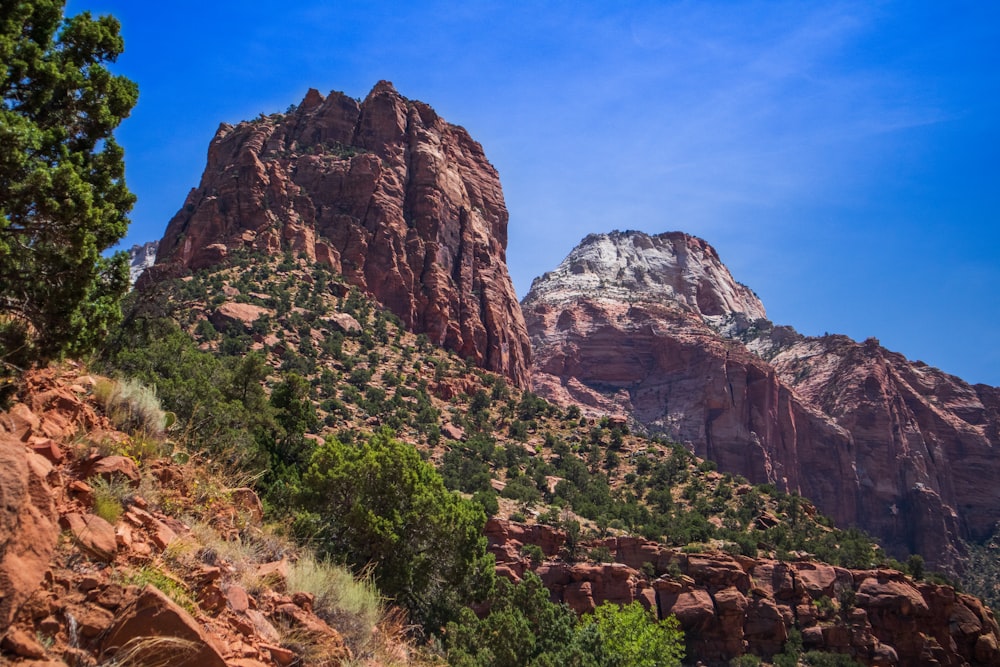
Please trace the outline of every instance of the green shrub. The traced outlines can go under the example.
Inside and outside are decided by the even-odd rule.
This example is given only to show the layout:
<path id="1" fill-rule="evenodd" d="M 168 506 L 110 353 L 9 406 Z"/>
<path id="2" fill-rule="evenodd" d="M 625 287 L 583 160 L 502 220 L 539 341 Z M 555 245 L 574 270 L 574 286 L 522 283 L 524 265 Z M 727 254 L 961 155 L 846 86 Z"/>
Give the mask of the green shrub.
<path id="1" fill-rule="evenodd" d="M 601 545 L 592 549 L 591 549 L 588 555 L 591 560 L 601 563 L 610 563 L 614 561 L 614 558 L 610 550 L 607 546 Z"/>
<path id="2" fill-rule="evenodd" d="M 521 554 L 530 560 L 532 564 L 536 566 L 545 560 L 545 556 L 543 550 L 538 545 L 532 544 L 524 544 L 521 549 Z"/>
<path id="3" fill-rule="evenodd" d="M 131 494 L 131 488 L 125 480 L 116 477 L 110 481 L 101 477 L 95 477 L 89 481 L 94 493 L 94 505 L 93 510 L 95 514 L 113 525 L 117 522 L 123 512 L 123 500 Z"/>
<path id="4" fill-rule="evenodd" d="M 481 619 L 468 609 L 464 609 L 459 619 L 449 624 L 444 636 L 448 664 L 457 667 L 521 667 L 525 665 L 569 665 L 575 667 L 598 667 L 604 664 L 597 658 L 601 648 L 596 643 L 597 633 L 583 630 L 574 613 L 567 606 L 553 604 L 541 580 L 533 572 L 528 572 L 519 584 L 514 585 L 506 581 L 501 581 L 489 615 Z"/>
<path id="5" fill-rule="evenodd" d="M 412 620 L 430 631 L 441 627 L 456 615 L 461 607 L 490 593 L 493 582 L 493 557 L 486 554 L 486 541 L 481 532 L 486 521 L 481 507 L 447 490 L 438 472 L 421 458 L 415 447 L 398 441 L 386 429 L 350 447 L 331 437 L 313 452 L 295 503 L 299 512 L 295 527 L 300 537 L 312 538 L 323 556 L 342 559 L 358 571 L 372 564 L 372 575 L 381 590 L 409 611 Z"/>
<path id="6" fill-rule="evenodd" d="M 862 664 L 856 661 L 848 655 L 844 654 L 815 651 L 808 651 L 802 655 L 801 662 L 812 667 L 862 667 Z"/>
<path id="7" fill-rule="evenodd" d="M 166 574 L 154 565 L 147 565 L 138 570 L 124 576 L 124 582 L 129 585 L 134 585 L 141 588 L 148 584 L 155 587 L 176 603 L 193 615 L 198 613 L 196 604 L 190 595 L 184 584 Z"/>
<path id="8" fill-rule="evenodd" d="M 683 633 L 675 616 L 657 621 L 652 612 L 646 610 L 637 600 L 628 605 L 623 606 L 607 603 L 598 606 L 593 615 L 586 617 L 585 623 L 596 626 L 604 659 L 601 664 L 635 667 L 659 667 L 680 666 L 684 653 Z"/>

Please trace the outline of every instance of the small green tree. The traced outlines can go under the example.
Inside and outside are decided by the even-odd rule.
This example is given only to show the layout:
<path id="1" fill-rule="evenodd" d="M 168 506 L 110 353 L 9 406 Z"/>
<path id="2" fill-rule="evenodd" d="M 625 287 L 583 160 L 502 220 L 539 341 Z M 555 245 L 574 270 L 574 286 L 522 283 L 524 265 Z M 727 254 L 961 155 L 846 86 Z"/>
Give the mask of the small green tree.
<path id="1" fill-rule="evenodd" d="M 672 616 L 659 621 L 637 601 L 622 607 L 607 602 L 598 607 L 592 616 L 587 617 L 586 622 L 596 626 L 603 655 L 602 665 L 613 667 L 661 667 L 680 666 L 684 653 L 683 634 L 676 618 Z"/>
<path id="2" fill-rule="evenodd" d="M 138 87 L 125 77 L 112 75 L 104 64 L 115 61 L 124 48 L 118 21 L 109 15 L 94 19 L 86 12 L 63 21 L 64 0 L 13 0 L 0 3 L 0 197 L 0 362 L 23 363 L 91 350 L 121 317 L 119 301 L 128 288 L 127 256 L 123 252 L 106 259 L 100 254 L 124 236 L 134 198 L 124 183 L 123 152 L 111 134 L 136 103 Z"/>
<path id="3" fill-rule="evenodd" d="M 297 528 L 315 538 L 322 554 L 345 561 L 359 571 L 370 566 L 379 588 L 410 612 L 411 619 L 434 632 L 457 615 L 463 605 L 483 598 L 492 591 L 494 560 L 486 551 L 486 541 L 482 533 L 486 518 L 480 506 L 447 490 L 438 472 L 421 458 L 415 448 L 394 438 L 386 429 L 350 447 L 331 437 L 315 450 L 302 480 Z"/>
<path id="4" fill-rule="evenodd" d="M 490 614 L 481 620 L 469 609 L 463 609 L 460 621 L 450 623 L 445 634 L 449 664 L 459 667 L 520 667 L 524 665 L 562 667 L 600 667 L 600 652 L 595 632 L 583 630 L 573 612 L 565 605 L 551 603 L 548 591 L 538 576 L 529 571 L 521 582 L 515 585 L 505 580 L 500 581 L 498 595 L 493 599 Z"/>

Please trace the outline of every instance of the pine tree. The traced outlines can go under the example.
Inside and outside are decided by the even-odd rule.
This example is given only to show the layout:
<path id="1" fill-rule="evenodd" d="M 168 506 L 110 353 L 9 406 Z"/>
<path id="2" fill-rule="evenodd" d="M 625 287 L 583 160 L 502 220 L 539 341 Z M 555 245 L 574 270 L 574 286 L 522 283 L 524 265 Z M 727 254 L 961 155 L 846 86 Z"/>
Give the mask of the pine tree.
<path id="1" fill-rule="evenodd" d="M 88 12 L 63 20 L 65 0 L 0 0 L 0 251 L 0 360 L 5 366 L 42 361 L 65 354 L 80 354 L 91 350 L 120 318 L 120 300 L 128 288 L 128 267 L 125 252 L 106 259 L 101 254 L 124 236 L 134 198 L 124 183 L 123 151 L 111 134 L 134 106 L 138 93 L 135 83 L 124 77 L 111 74 L 104 64 L 114 62 L 124 49 L 118 21 L 109 15 L 93 19 Z"/>

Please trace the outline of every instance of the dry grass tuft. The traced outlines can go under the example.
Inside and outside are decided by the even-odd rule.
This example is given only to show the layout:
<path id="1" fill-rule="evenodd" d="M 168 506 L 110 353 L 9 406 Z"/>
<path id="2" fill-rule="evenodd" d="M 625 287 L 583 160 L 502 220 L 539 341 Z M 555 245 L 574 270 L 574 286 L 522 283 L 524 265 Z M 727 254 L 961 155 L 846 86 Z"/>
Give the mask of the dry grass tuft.
<path id="1" fill-rule="evenodd" d="M 189 658 L 198 651 L 198 646 L 193 642 L 175 637 L 136 637 L 131 640 L 121 647 L 109 661 L 101 663 L 101 667 L 168 667 Z"/>
<path id="2" fill-rule="evenodd" d="M 302 591 L 314 595 L 314 612 L 341 633 L 346 643 L 355 655 L 370 653 L 373 637 L 377 634 L 375 628 L 385 617 L 385 603 L 371 577 L 366 573 L 357 578 L 345 567 L 328 562 L 317 560 L 313 554 L 305 552 L 289 567 L 288 586 L 289 591 Z"/>
<path id="3" fill-rule="evenodd" d="M 153 437 L 163 435 L 168 423 L 168 415 L 162 408 L 154 390 L 133 379 L 118 381 L 107 379 L 100 379 L 94 387 L 94 396 L 100 402 L 108 416 L 118 428 L 134 435 Z"/>

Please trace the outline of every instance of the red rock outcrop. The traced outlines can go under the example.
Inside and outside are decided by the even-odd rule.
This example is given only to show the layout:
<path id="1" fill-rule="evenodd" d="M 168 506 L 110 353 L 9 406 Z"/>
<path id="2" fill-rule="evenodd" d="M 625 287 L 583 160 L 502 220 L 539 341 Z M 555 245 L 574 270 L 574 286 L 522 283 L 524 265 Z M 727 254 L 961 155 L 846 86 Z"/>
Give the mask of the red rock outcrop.
<path id="1" fill-rule="evenodd" d="M 312 89 L 296 110 L 220 128 L 209 146 L 208 163 L 201 182 L 168 225 L 156 257 L 161 274 L 170 274 L 169 264 L 193 270 L 219 263 L 239 249 L 273 254 L 286 250 L 331 267 L 350 283 L 364 289 L 402 319 L 406 326 L 484 367 L 506 375 L 521 387 L 527 384 L 530 350 L 525 326 L 505 262 L 508 215 L 496 170 L 464 129 L 445 122 L 426 104 L 401 97 L 389 82 L 382 81 L 362 103 L 335 91 L 325 98 Z"/>
<path id="2" fill-rule="evenodd" d="M 1000 521 L 1000 502 L 993 481 L 1000 478 L 1000 419 L 996 407 L 997 388 L 969 385 L 958 378 L 884 349 L 875 338 L 859 343 L 844 336 L 806 337 L 761 322 L 747 338 L 750 349 L 768 358 L 784 384 L 851 433 L 855 445 L 858 476 L 868 512 L 858 523 L 890 544 L 898 544 L 939 564 L 958 562 L 957 538 L 984 541 L 995 531 Z"/>
<path id="3" fill-rule="evenodd" d="M 991 611 L 974 597 L 955 592 L 953 588 L 915 580 L 893 570 L 851 570 L 813 562 L 788 562 L 732 556 L 716 553 L 690 554 L 635 537 L 611 538 L 583 545 L 607 547 L 615 562 L 606 563 L 568 562 L 555 556 L 535 565 L 520 554 L 520 546 L 538 537 L 538 546 L 553 544 L 555 531 L 494 520 L 487 534 L 501 574 L 516 579 L 531 569 L 542 579 L 556 601 L 564 602 L 581 614 L 604 602 L 627 604 L 637 600 L 662 618 L 674 614 L 684 629 L 688 661 L 722 666 L 746 652 L 768 659 L 782 651 L 792 628 L 800 630 L 805 649 L 847 654 L 864 665 L 992 665 L 1000 663 L 1000 629 Z"/>
<path id="4" fill-rule="evenodd" d="M 114 430 L 90 391 L 97 381 L 71 365 L 32 371 L 20 379 L 21 392 L 11 409 L 0 413 L 0 664 L 53 665 L 137 664 L 212 665 L 219 667 L 272 667 L 302 663 L 307 652 L 329 666 L 351 663 L 352 654 L 339 632 L 313 612 L 313 596 L 287 588 L 288 559 L 262 564 L 221 557 L 215 550 L 201 548 L 191 528 L 133 492 L 122 503 L 120 516 L 97 517 L 96 500 L 103 477 L 120 486 L 148 475 L 145 484 L 187 512 L 198 510 L 192 493 L 205 474 L 167 458 L 136 465 L 132 458 L 99 453 L 104 447 L 129 447 L 130 435 Z M 247 522 L 262 519 L 261 501 L 250 488 L 238 488 L 202 508 L 219 538 L 248 529 Z M 261 576 L 251 595 L 238 583 L 238 568 L 257 567 Z M 165 550 L 179 540 L 181 544 L 166 568 Z M 60 524 L 66 528 L 70 539 L 60 540 Z M 282 580 L 269 587 L 272 576 Z"/>
<path id="5" fill-rule="evenodd" d="M 874 534 L 897 557 L 920 552 L 933 567 L 961 570 L 962 539 L 980 540 L 990 535 L 1000 518 L 1000 502 L 991 481 L 1000 478 L 998 389 L 968 384 L 879 347 L 875 341 L 858 344 L 844 337 L 804 338 L 786 327 L 772 328 L 753 292 L 735 282 L 705 242 L 677 232 L 653 237 L 629 232 L 589 236 L 556 270 L 536 280 L 523 305 L 533 347 L 533 387 L 539 394 L 563 404 L 576 402 L 596 412 L 627 414 L 649 430 L 667 435 L 727 470 L 804 495 L 842 526 L 857 525 Z"/>
<path id="6" fill-rule="evenodd" d="M 226 667 L 225 661 L 212 639 L 186 611 L 153 586 L 147 585 L 133 601 L 119 612 L 114 624 L 102 638 L 103 655 L 111 656 L 139 640 L 157 637 L 171 637 L 185 642 L 170 662 L 177 667 Z M 149 650 L 148 659 L 165 657 L 164 648 L 155 646 Z"/>
<path id="7" fill-rule="evenodd" d="M 23 441 L 14 434 L 4 432 L 0 427 L 0 628 L 7 628 L 19 608 L 29 599 L 41 582 L 48 568 L 60 531 L 54 505 L 47 482 L 48 475 L 53 466 L 41 456 L 28 450 Z M 22 415 L 32 415 L 26 411 L 20 411 Z M 4 420 L 13 426 L 14 420 Z"/>

